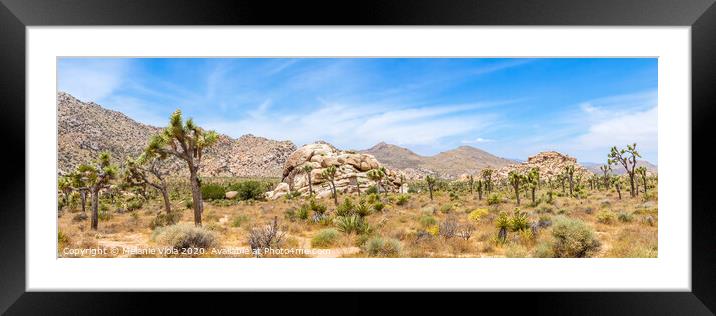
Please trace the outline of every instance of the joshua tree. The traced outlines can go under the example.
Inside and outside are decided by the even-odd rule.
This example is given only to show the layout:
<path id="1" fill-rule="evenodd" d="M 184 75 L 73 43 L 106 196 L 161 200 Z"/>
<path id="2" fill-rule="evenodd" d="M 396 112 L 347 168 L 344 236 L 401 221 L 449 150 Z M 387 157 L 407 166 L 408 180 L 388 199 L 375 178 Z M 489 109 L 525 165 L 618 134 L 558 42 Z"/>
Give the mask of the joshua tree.
<path id="1" fill-rule="evenodd" d="M 477 180 L 476 184 L 478 195 L 479 200 L 482 200 L 483 192 L 484 185 L 482 180 Z"/>
<path id="2" fill-rule="evenodd" d="M 425 178 L 425 180 L 427 184 L 429 192 L 430 200 L 433 201 L 433 189 L 436 182 L 436 178 L 429 175 L 428 174 Z"/>
<path id="3" fill-rule="evenodd" d="M 531 168 L 528 174 L 527 173 L 526 181 L 531 192 L 531 196 L 532 204 L 536 206 L 536 203 L 535 192 L 539 184 L 540 180 L 539 169 L 535 167 L 536 168 Z"/>
<path id="4" fill-rule="evenodd" d="M 632 145 L 627 145 L 627 149 L 619 149 L 615 146 L 611 148 L 611 152 L 608 156 L 608 164 L 620 164 L 624 167 L 627 172 L 629 178 L 630 184 L 630 194 L 633 198 L 637 194 L 635 186 L 635 170 L 637 158 L 641 157 L 636 148 L 636 142 Z"/>
<path id="5" fill-rule="evenodd" d="M 491 193 L 492 189 L 492 183 L 491 181 L 492 175 L 494 171 L 491 167 L 487 167 L 481 171 L 482 178 L 484 183 L 485 189 L 488 194 Z"/>
<path id="6" fill-rule="evenodd" d="M 607 189 L 608 190 L 610 186 L 609 176 L 609 172 L 612 170 L 610 165 L 609 163 L 601 166 L 600 167 L 601 172 L 602 170 L 603 176 L 603 182 L 606 190 Z"/>
<path id="7" fill-rule="evenodd" d="M 510 219 L 505 212 L 501 212 L 497 218 L 496 221 L 496 225 L 499 230 L 498 236 L 498 240 L 502 242 L 506 241 L 507 235 L 507 229 L 511 226 Z"/>
<path id="8" fill-rule="evenodd" d="M 171 204 L 169 199 L 168 186 L 165 178 L 167 172 L 161 169 L 161 164 L 165 159 L 155 153 L 145 152 L 135 159 L 127 158 L 126 163 L 126 168 L 123 177 L 123 181 L 130 186 L 144 186 L 148 185 L 160 192 L 162 196 L 166 213 L 171 213 Z"/>
<path id="9" fill-rule="evenodd" d="M 565 185 L 565 181 L 567 177 L 565 172 L 562 172 L 564 173 L 558 175 L 559 180 L 561 184 L 562 192 L 563 195 L 567 194 L 566 193 Z"/>
<path id="10" fill-rule="evenodd" d="M 470 195 L 474 194 L 473 193 L 474 178 L 473 175 L 468 175 L 468 182 Z"/>
<path id="11" fill-rule="evenodd" d="M 387 190 L 385 190 L 382 186 L 382 180 L 386 175 L 386 171 L 384 167 L 381 167 L 377 169 L 373 169 L 367 172 L 367 174 L 368 178 L 374 181 L 375 181 L 377 190 L 379 194 L 382 189 L 387 197 Z"/>
<path id="12" fill-rule="evenodd" d="M 198 173 L 200 168 L 204 150 L 216 143 L 218 139 L 218 135 L 213 131 L 206 131 L 202 128 L 196 125 L 191 118 L 183 122 L 181 110 L 176 110 L 170 117 L 169 125 L 159 134 L 152 137 L 146 151 L 151 154 L 156 154 L 161 157 L 172 155 L 186 162 L 189 170 L 189 178 L 191 186 L 194 215 L 194 222 L 196 226 L 202 226 L 203 201 L 201 193 L 201 183 Z"/>
<path id="13" fill-rule="evenodd" d="M 329 166 L 322 171 L 321 175 L 323 178 L 328 180 L 331 187 L 332 192 L 334 200 L 334 204 L 338 207 L 338 201 L 337 192 L 335 184 L 336 167 L 334 166 Z"/>
<path id="14" fill-rule="evenodd" d="M 310 165 L 307 164 L 303 166 L 301 170 L 306 174 L 307 178 L 308 185 L 309 189 L 309 198 L 312 197 L 312 184 L 311 173 L 313 169 L 314 168 Z M 359 193 L 360 195 L 360 190 Z"/>
<path id="15" fill-rule="evenodd" d="M 107 152 L 102 152 L 96 161 L 92 163 L 79 165 L 75 173 L 73 174 L 76 178 L 75 183 L 80 183 L 84 186 L 77 189 L 89 191 L 91 198 L 91 206 L 92 210 L 91 219 L 91 229 L 97 230 L 98 224 L 99 193 L 101 189 L 109 188 L 109 182 L 115 178 L 117 173 L 117 167 L 110 162 L 111 158 L 110 154 Z"/>
<path id="16" fill-rule="evenodd" d="M 520 198 L 519 196 L 520 186 L 524 181 L 525 183 L 525 176 L 514 170 L 509 172 L 508 176 L 508 180 L 510 184 L 513 188 L 515 192 L 516 202 L 517 205 L 520 205 Z"/>
<path id="17" fill-rule="evenodd" d="M 565 175 L 569 182 L 570 197 L 571 196 L 573 196 L 574 188 L 574 175 L 575 169 L 574 165 L 569 164 L 565 168 Z"/>
<path id="18" fill-rule="evenodd" d="M 69 201 L 69 196 L 72 191 L 73 191 L 72 184 L 72 178 L 69 176 L 60 176 L 58 179 L 58 190 L 61 194 L 62 192 L 63 205 L 67 205 Z"/>
<path id="19" fill-rule="evenodd" d="M 618 197 L 621 201 L 622 197 L 621 190 L 622 186 L 622 182 L 621 177 L 617 176 L 613 177 L 612 177 L 610 182 L 615 186 L 616 192 L 618 193 Z"/>
<path id="20" fill-rule="evenodd" d="M 635 168 L 636 175 L 637 174 L 641 176 L 643 187 L 643 192 L 646 199 L 647 189 L 647 171 L 646 167 L 642 166 Z"/>

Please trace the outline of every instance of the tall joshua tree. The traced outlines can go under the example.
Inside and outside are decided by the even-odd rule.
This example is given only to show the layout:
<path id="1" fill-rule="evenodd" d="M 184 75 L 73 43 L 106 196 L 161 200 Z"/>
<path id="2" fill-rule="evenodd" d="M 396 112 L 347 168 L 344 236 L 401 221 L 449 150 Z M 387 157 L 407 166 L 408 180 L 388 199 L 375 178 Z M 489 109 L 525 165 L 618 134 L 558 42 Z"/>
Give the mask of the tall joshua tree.
<path id="1" fill-rule="evenodd" d="M 484 183 L 485 189 L 488 194 L 491 193 L 492 189 L 492 183 L 491 178 L 492 180 L 493 169 L 489 167 L 487 167 L 481 171 L 481 175 Z"/>
<path id="2" fill-rule="evenodd" d="M 425 178 L 425 180 L 427 184 L 429 192 L 430 200 L 433 201 L 433 191 L 436 181 L 435 177 L 433 177 L 429 175 L 428 174 Z"/>
<path id="3" fill-rule="evenodd" d="M 72 180 L 70 176 L 60 176 L 58 179 L 58 190 L 62 195 L 62 200 L 64 205 L 67 205 L 69 201 L 69 196 L 72 191 L 73 191 L 72 184 Z"/>
<path id="4" fill-rule="evenodd" d="M 602 170 L 603 176 L 603 182 L 606 190 L 608 190 L 610 186 L 609 173 L 612 170 L 610 165 L 609 163 L 601 166 L 600 167 L 601 172 Z"/>
<path id="5" fill-rule="evenodd" d="M 472 196 L 473 193 L 474 179 L 473 175 L 468 175 L 468 182 L 470 195 Z"/>
<path id="6" fill-rule="evenodd" d="M 532 204 L 536 206 L 536 203 L 535 192 L 539 184 L 540 180 L 539 169 L 535 167 L 536 168 L 531 168 L 528 174 L 527 173 L 526 181 L 531 192 L 531 196 Z"/>
<path id="7" fill-rule="evenodd" d="M 510 184 L 513 188 L 515 192 L 516 202 L 516 203 L 519 207 L 520 204 L 520 195 L 519 197 L 520 186 L 524 181 L 525 183 L 525 176 L 514 170 L 509 172 L 508 176 L 508 180 Z"/>
<path id="8" fill-rule="evenodd" d="M 321 175 L 323 178 L 328 180 L 331 187 L 332 193 L 334 199 L 334 203 L 337 207 L 338 205 L 338 201 L 337 192 L 335 184 L 336 167 L 334 166 L 329 166 L 322 171 Z"/>
<path id="9" fill-rule="evenodd" d="M 301 170 L 306 174 L 307 178 L 308 185 L 309 189 L 309 198 L 312 197 L 313 192 L 312 191 L 312 184 L 311 173 L 313 169 L 313 167 L 312 166 L 307 164 L 308 165 L 303 166 Z"/>
<path id="10" fill-rule="evenodd" d="M 182 118 L 182 114 L 180 110 L 176 110 L 170 117 L 169 125 L 159 134 L 152 137 L 146 150 L 150 155 L 155 153 L 161 156 L 172 155 L 182 160 L 186 163 L 189 170 L 189 178 L 191 186 L 194 215 L 194 222 L 196 226 L 202 226 L 203 201 L 201 193 L 201 182 L 198 174 L 203 156 L 204 150 L 216 143 L 218 136 L 215 131 L 206 131 L 202 128 L 196 125 L 190 117 L 184 122 Z"/>
<path id="11" fill-rule="evenodd" d="M 630 193 L 631 197 L 636 196 L 635 179 L 635 170 L 637 159 L 641 157 L 636 148 L 636 143 L 631 145 L 627 145 L 627 149 L 619 149 L 615 146 L 611 148 L 611 151 L 608 155 L 608 164 L 620 164 L 624 167 L 627 172 L 629 178 L 630 184 Z"/>
<path id="12" fill-rule="evenodd" d="M 641 177 L 642 181 L 643 188 L 643 192 L 646 199 L 647 189 L 647 171 L 646 167 L 642 166 L 635 168 L 636 175 L 637 174 Z"/>
<path id="13" fill-rule="evenodd" d="M 476 184 L 476 188 L 478 193 L 478 199 L 481 200 L 482 200 L 483 192 L 484 187 L 483 182 L 482 180 L 477 180 Z"/>
<path id="14" fill-rule="evenodd" d="M 91 215 L 91 229 L 97 230 L 98 226 L 98 218 L 99 198 L 100 190 L 109 188 L 109 182 L 115 178 L 117 174 L 117 169 L 116 165 L 111 164 L 111 155 L 107 152 L 101 152 L 97 160 L 91 163 L 79 165 L 75 173 L 73 174 L 76 178 L 75 183 L 80 183 L 84 186 L 77 189 L 88 191 L 90 193 L 92 214 Z"/>
<path id="15" fill-rule="evenodd" d="M 569 186 L 570 196 L 573 196 L 574 188 L 574 175 L 575 169 L 574 165 L 569 164 L 565 168 L 565 174 L 566 178 L 569 182 Z"/>
<path id="16" fill-rule="evenodd" d="M 127 157 L 125 171 L 123 175 L 123 181 L 130 186 L 142 186 L 146 185 L 150 186 L 159 192 L 162 196 L 166 213 L 171 213 L 171 205 L 169 197 L 168 186 L 166 180 L 166 171 L 161 169 L 161 164 L 166 156 L 162 157 L 155 152 L 152 153 L 146 152 L 135 158 Z"/>

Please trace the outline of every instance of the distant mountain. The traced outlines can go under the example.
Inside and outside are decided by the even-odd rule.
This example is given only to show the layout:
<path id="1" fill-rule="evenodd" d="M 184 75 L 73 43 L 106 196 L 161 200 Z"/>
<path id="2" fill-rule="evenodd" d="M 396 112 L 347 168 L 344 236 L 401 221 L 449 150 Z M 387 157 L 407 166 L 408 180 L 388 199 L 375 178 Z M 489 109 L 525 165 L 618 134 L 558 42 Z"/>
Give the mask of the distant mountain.
<path id="1" fill-rule="evenodd" d="M 645 160 L 637 160 L 637 167 L 642 166 L 646 167 L 649 172 L 656 174 L 658 174 L 658 166 L 651 163 Z M 589 170 L 597 174 L 603 174 L 600 168 L 603 164 L 588 162 L 582 163 L 582 165 Z M 622 175 L 626 174 L 626 170 L 620 165 L 612 165 L 612 174 Z"/>
<path id="2" fill-rule="evenodd" d="M 487 167 L 498 168 L 511 164 L 516 163 L 516 161 L 495 156 L 487 152 L 477 148 L 469 146 L 461 146 L 452 150 L 439 153 L 433 156 L 421 156 L 405 148 L 396 145 L 388 144 L 381 142 L 370 148 L 359 151 L 360 153 L 371 154 L 383 164 L 390 168 L 402 170 L 407 174 L 409 178 L 417 178 L 422 177 L 427 174 L 434 174 L 448 178 L 456 178 L 465 173 L 475 173 Z"/>
<path id="3" fill-rule="evenodd" d="M 92 102 L 83 102 L 66 93 L 60 92 L 57 95 L 58 145 L 58 173 L 67 173 L 78 165 L 95 159 L 100 151 L 110 151 L 116 164 L 122 162 L 126 157 L 140 154 L 151 135 L 159 133 L 161 128 L 139 123 L 119 112 L 110 110 Z M 214 176 L 277 177 L 281 176 L 283 165 L 289 155 L 297 148 L 291 141 L 276 141 L 248 134 L 236 139 L 221 134 L 217 143 L 205 153 L 200 174 Z M 181 173 L 187 171 L 182 161 L 169 161 L 168 169 Z"/>

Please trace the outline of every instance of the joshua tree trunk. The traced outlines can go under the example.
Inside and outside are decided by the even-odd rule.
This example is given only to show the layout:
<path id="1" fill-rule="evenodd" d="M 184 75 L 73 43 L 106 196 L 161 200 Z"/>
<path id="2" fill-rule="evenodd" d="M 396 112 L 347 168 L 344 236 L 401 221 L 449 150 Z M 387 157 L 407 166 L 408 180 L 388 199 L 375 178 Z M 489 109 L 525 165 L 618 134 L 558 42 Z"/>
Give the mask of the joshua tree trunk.
<path id="1" fill-rule="evenodd" d="M 536 205 L 535 194 L 535 188 L 533 187 L 531 188 L 531 192 L 532 204 L 535 205 Z"/>
<path id="2" fill-rule="evenodd" d="M 519 184 L 514 184 L 513 187 L 515 191 L 516 201 L 516 203 L 519 207 L 520 203 L 519 188 Z"/>
<path id="3" fill-rule="evenodd" d="M 618 194 L 618 198 L 621 200 L 622 199 L 621 190 L 621 186 L 617 183 L 615 186 L 615 188 Z"/>
<path id="4" fill-rule="evenodd" d="M 168 190 L 167 190 L 165 186 L 164 188 L 160 189 L 160 191 L 162 194 L 163 199 L 164 203 L 165 210 L 168 215 L 171 211 L 171 207 Z"/>
<path id="5" fill-rule="evenodd" d="M 647 190 L 648 186 L 647 185 L 647 179 L 645 174 L 642 174 L 643 186 L 643 192 L 646 199 Z"/>
<path id="6" fill-rule="evenodd" d="M 428 185 L 430 200 L 433 201 L 433 189 L 432 185 Z"/>
<path id="7" fill-rule="evenodd" d="M 478 190 L 478 196 L 479 200 L 482 200 L 482 190 Z"/>
<path id="8" fill-rule="evenodd" d="M 629 172 L 630 184 L 631 191 L 630 192 L 631 196 L 634 197 L 636 196 L 636 189 L 635 184 L 634 173 L 633 172 Z"/>
<path id="9" fill-rule="evenodd" d="M 569 184 L 570 196 L 573 196 L 574 184 L 573 178 L 570 174 L 569 179 Z"/>
<path id="10" fill-rule="evenodd" d="M 564 178 L 561 178 L 561 183 L 563 196 L 566 192 L 565 186 L 565 182 Z"/>
<path id="11" fill-rule="evenodd" d="M 198 176 L 196 168 L 190 167 L 190 178 L 193 203 L 194 213 L 194 218 L 195 226 L 199 227 L 203 226 L 202 225 L 203 201 L 201 193 L 201 185 Z"/>
<path id="12" fill-rule="evenodd" d="M 91 219 L 91 229 L 93 230 L 97 230 L 98 228 L 98 221 L 99 193 L 99 189 L 93 189 L 91 193 L 91 206 L 92 210 Z"/>
<path id="13" fill-rule="evenodd" d="M 330 181 L 330 182 L 333 195 L 335 205 L 338 206 L 337 192 L 336 189 L 335 184 L 333 180 Z"/>
<path id="14" fill-rule="evenodd" d="M 505 241 L 507 237 L 507 229 L 505 227 L 501 227 L 498 234 L 498 237 L 500 241 Z"/>

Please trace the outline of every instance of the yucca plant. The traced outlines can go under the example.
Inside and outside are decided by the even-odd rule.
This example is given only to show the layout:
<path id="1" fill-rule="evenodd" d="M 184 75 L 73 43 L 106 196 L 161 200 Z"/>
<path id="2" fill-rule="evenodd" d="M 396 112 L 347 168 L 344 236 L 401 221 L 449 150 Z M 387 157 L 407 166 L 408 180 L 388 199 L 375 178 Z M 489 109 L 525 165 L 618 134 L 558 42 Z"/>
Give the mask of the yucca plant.
<path id="1" fill-rule="evenodd" d="M 348 234 L 354 233 L 359 234 L 367 233 L 370 229 L 369 225 L 365 221 L 363 218 L 357 215 L 352 215 L 348 216 L 339 216 L 334 219 L 334 223 L 339 231 Z"/>
<path id="2" fill-rule="evenodd" d="M 514 232 L 521 231 L 519 230 L 529 229 L 530 226 L 527 214 L 518 210 L 516 210 L 510 219 L 510 229 Z"/>
<path id="3" fill-rule="evenodd" d="M 500 212 L 497 218 L 496 219 L 496 226 L 499 230 L 498 235 L 498 239 L 502 242 L 506 241 L 507 237 L 507 231 L 509 227 L 510 229 L 511 223 L 509 216 L 504 212 Z"/>

